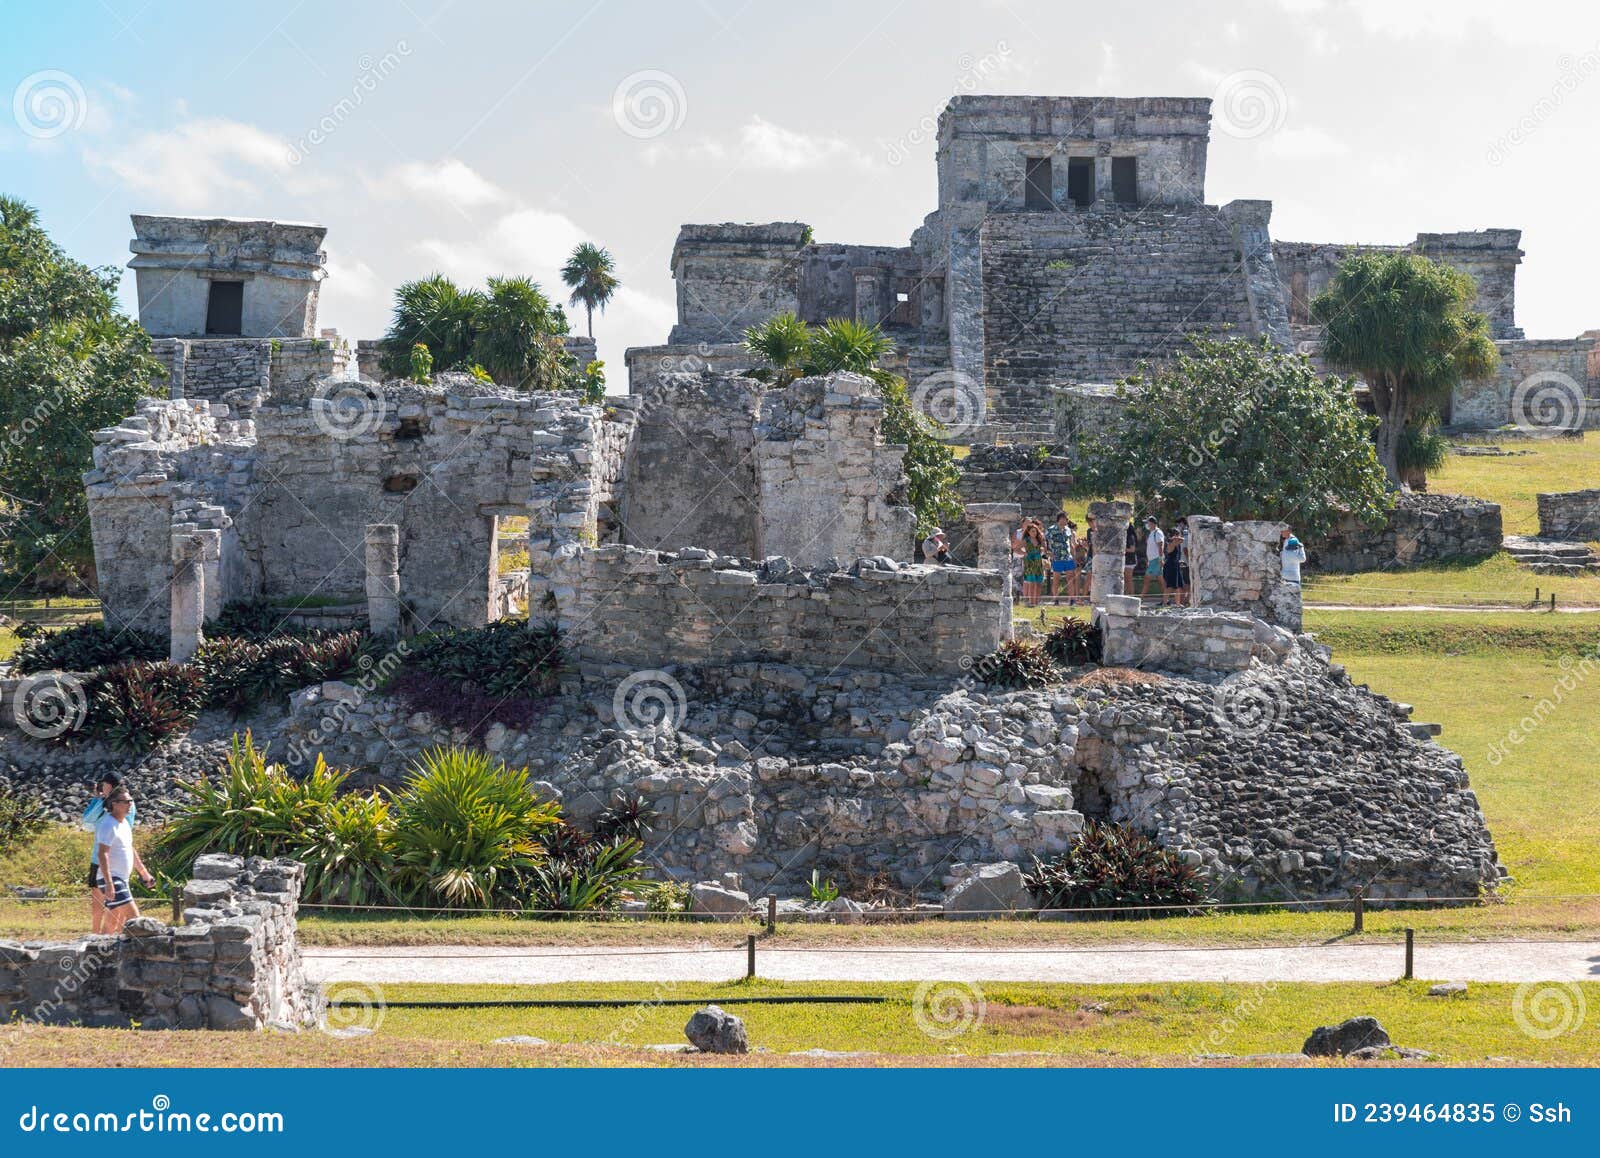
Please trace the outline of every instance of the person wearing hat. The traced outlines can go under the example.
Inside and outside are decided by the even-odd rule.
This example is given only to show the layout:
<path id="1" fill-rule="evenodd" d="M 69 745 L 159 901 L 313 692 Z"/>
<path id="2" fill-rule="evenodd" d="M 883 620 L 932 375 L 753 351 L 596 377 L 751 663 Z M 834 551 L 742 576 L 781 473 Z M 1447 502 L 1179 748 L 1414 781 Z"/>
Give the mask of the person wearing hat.
<path id="1" fill-rule="evenodd" d="M 933 563 L 948 564 L 950 560 L 948 540 L 941 528 L 935 526 L 922 543 L 922 551 L 925 563 Z"/>
<path id="2" fill-rule="evenodd" d="M 115 790 L 122 787 L 122 777 L 114 771 L 107 771 L 99 779 L 92 790 L 90 800 L 80 820 L 80 825 L 85 832 L 95 833 L 100 820 L 106 815 L 105 800 Z M 92 847 L 87 879 L 91 913 L 91 926 L 94 933 L 102 933 L 105 918 L 104 899 L 101 891 L 100 870 Z M 128 815 L 129 825 L 136 823 L 136 808 L 130 807 Z"/>
<path id="3" fill-rule="evenodd" d="M 105 912 L 103 933 L 115 935 L 120 933 L 127 920 L 141 915 L 131 892 L 130 879 L 135 870 L 147 887 L 155 882 L 133 845 L 132 828 L 127 817 L 134 806 L 131 795 L 123 786 L 110 791 L 105 800 L 105 813 L 97 824 L 95 836 L 95 852 Z"/>

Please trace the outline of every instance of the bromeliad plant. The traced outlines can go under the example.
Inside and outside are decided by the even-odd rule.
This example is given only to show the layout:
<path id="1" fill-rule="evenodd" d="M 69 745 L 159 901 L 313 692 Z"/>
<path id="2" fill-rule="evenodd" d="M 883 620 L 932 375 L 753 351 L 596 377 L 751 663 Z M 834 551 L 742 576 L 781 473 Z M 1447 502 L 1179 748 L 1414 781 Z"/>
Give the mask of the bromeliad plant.
<path id="1" fill-rule="evenodd" d="M 1142 917 L 1173 915 L 1168 909 L 1180 912 L 1206 902 L 1202 880 L 1196 867 L 1185 862 L 1178 854 L 1159 845 L 1153 838 L 1125 826 L 1090 821 L 1069 850 L 1048 861 L 1036 861 L 1025 881 L 1043 909 L 1095 909 L 1134 908 L 1146 910 L 1127 915 Z"/>
<path id="2" fill-rule="evenodd" d="M 155 661 L 168 657 L 168 647 L 164 641 L 151 633 L 131 628 L 109 628 L 97 621 L 54 631 L 38 632 L 26 640 L 13 656 L 13 666 L 19 674 L 29 674 L 53 670 L 83 672 L 127 661 Z"/>
<path id="3" fill-rule="evenodd" d="M 998 687 L 1023 689 L 1044 687 L 1061 678 L 1050 657 L 1040 644 L 1024 639 L 1012 639 L 1004 642 L 993 652 L 975 659 L 971 665 L 971 672 L 984 682 Z"/>
<path id="4" fill-rule="evenodd" d="M 1044 651 L 1052 661 L 1063 666 L 1101 663 L 1103 655 L 1103 640 L 1101 628 L 1084 620 L 1069 618 L 1060 622 L 1043 640 Z"/>

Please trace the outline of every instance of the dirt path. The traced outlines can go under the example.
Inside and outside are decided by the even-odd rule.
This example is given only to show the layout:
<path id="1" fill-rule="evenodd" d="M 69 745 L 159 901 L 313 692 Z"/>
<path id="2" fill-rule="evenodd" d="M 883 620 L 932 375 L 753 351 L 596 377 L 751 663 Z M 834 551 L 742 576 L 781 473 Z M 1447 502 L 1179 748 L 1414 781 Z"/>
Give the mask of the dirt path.
<path id="1" fill-rule="evenodd" d="M 1139 945 L 1081 950 L 992 949 L 793 949 L 757 947 L 757 974 L 781 980 L 900 981 L 943 980 L 1101 982 L 1220 981 L 1385 981 L 1402 976 L 1404 947 L 1397 943 L 1233 949 Z M 747 949 L 579 948 L 434 947 L 305 949 L 308 978 L 321 982 L 530 984 L 583 981 L 724 981 L 744 976 Z M 1418 943 L 1415 952 L 1415 976 L 1442 980 L 1522 982 L 1600 980 L 1600 942 Z"/>

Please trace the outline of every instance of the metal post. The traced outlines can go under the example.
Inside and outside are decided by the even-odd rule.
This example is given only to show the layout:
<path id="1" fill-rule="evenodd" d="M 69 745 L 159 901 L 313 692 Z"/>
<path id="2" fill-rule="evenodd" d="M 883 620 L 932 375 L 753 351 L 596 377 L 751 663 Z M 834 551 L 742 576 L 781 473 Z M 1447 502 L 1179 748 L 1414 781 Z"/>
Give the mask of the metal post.
<path id="1" fill-rule="evenodd" d="M 1556 593 L 1552 591 L 1549 598 L 1549 610 L 1553 613 L 1556 609 Z"/>
<path id="2" fill-rule="evenodd" d="M 1404 979 L 1411 980 L 1414 975 L 1414 928 L 1405 928 L 1405 964 Z"/>
<path id="3" fill-rule="evenodd" d="M 1364 889 L 1360 885 L 1352 889 L 1353 899 L 1353 915 L 1354 919 L 1353 932 L 1358 934 L 1364 932 Z"/>
<path id="4" fill-rule="evenodd" d="M 767 932 L 770 936 L 776 932 L 777 911 L 778 897 L 774 894 L 767 894 Z"/>
<path id="5" fill-rule="evenodd" d="M 750 934 L 747 938 L 747 967 L 746 980 L 753 980 L 756 976 L 756 948 L 757 940 L 756 935 Z"/>
<path id="6" fill-rule="evenodd" d="M 1541 596 L 1541 590 L 1539 586 L 1536 586 L 1533 604 L 1536 606 L 1542 601 Z"/>
<path id="7" fill-rule="evenodd" d="M 183 922 L 183 897 L 181 891 L 173 891 L 171 898 L 171 912 L 172 916 L 171 925 L 175 927 L 181 926 Z"/>

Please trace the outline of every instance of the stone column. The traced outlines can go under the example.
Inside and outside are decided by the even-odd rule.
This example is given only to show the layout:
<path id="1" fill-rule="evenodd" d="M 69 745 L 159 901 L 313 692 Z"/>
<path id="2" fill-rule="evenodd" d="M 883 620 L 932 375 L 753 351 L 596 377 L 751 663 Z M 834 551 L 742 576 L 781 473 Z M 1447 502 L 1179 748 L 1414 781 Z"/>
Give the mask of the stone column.
<path id="1" fill-rule="evenodd" d="M 171 540 L 172 560 L 170 627 L 170 660 L 175 663 L 184 663 L 191 659 L 203 639 L 203 624 L 205 612 L 205 576 L 203 560 L 204 546 L 200 535 L 190 530 L 173 533 Z"/>
<path id="2" fill-rule="evenodd" d="M 1123 572 L 1127 530 L 1131 520 L 1132 508 L 1130 503 L 1119 501 L 1089 503 L 1087 515 L 1094 521 L 1090 601 L 1093 608 L 1104 608 L 1108 596 L 1125 594 Z"/>
<path id="3" fill-rule="evenodd" d="M 204 608 L 204 621 L 209 622 L 216 619 L 221 612 L 223 600 L 222 553 L 222 531 L 217 529 L 207 529 L 194 532 L 201 543 L 201 564 L 203 572 Z"/>
<path id="4" fill-rule="evenodd" d="M 1009 503 L 968 504 L 964 509 L 966 519 L 976 529 L 977 549 L 977 568 L 1000 571 L 1003 577 L 1002 600 L 1006 626 L 1005 638 L 1012 638 L 1012 578 L 1013 572 L 1010 535 L 1021 522 L 1021 504 Z"/>
<path id="5" fill-rule="evenodd" d="M 401 617 L 399 561 L 399 527 L 395 524 L 373 524 L 365 526 L 365 582 L 370 632 L 375 639 L 395 639 L 400 635 Z"/>

